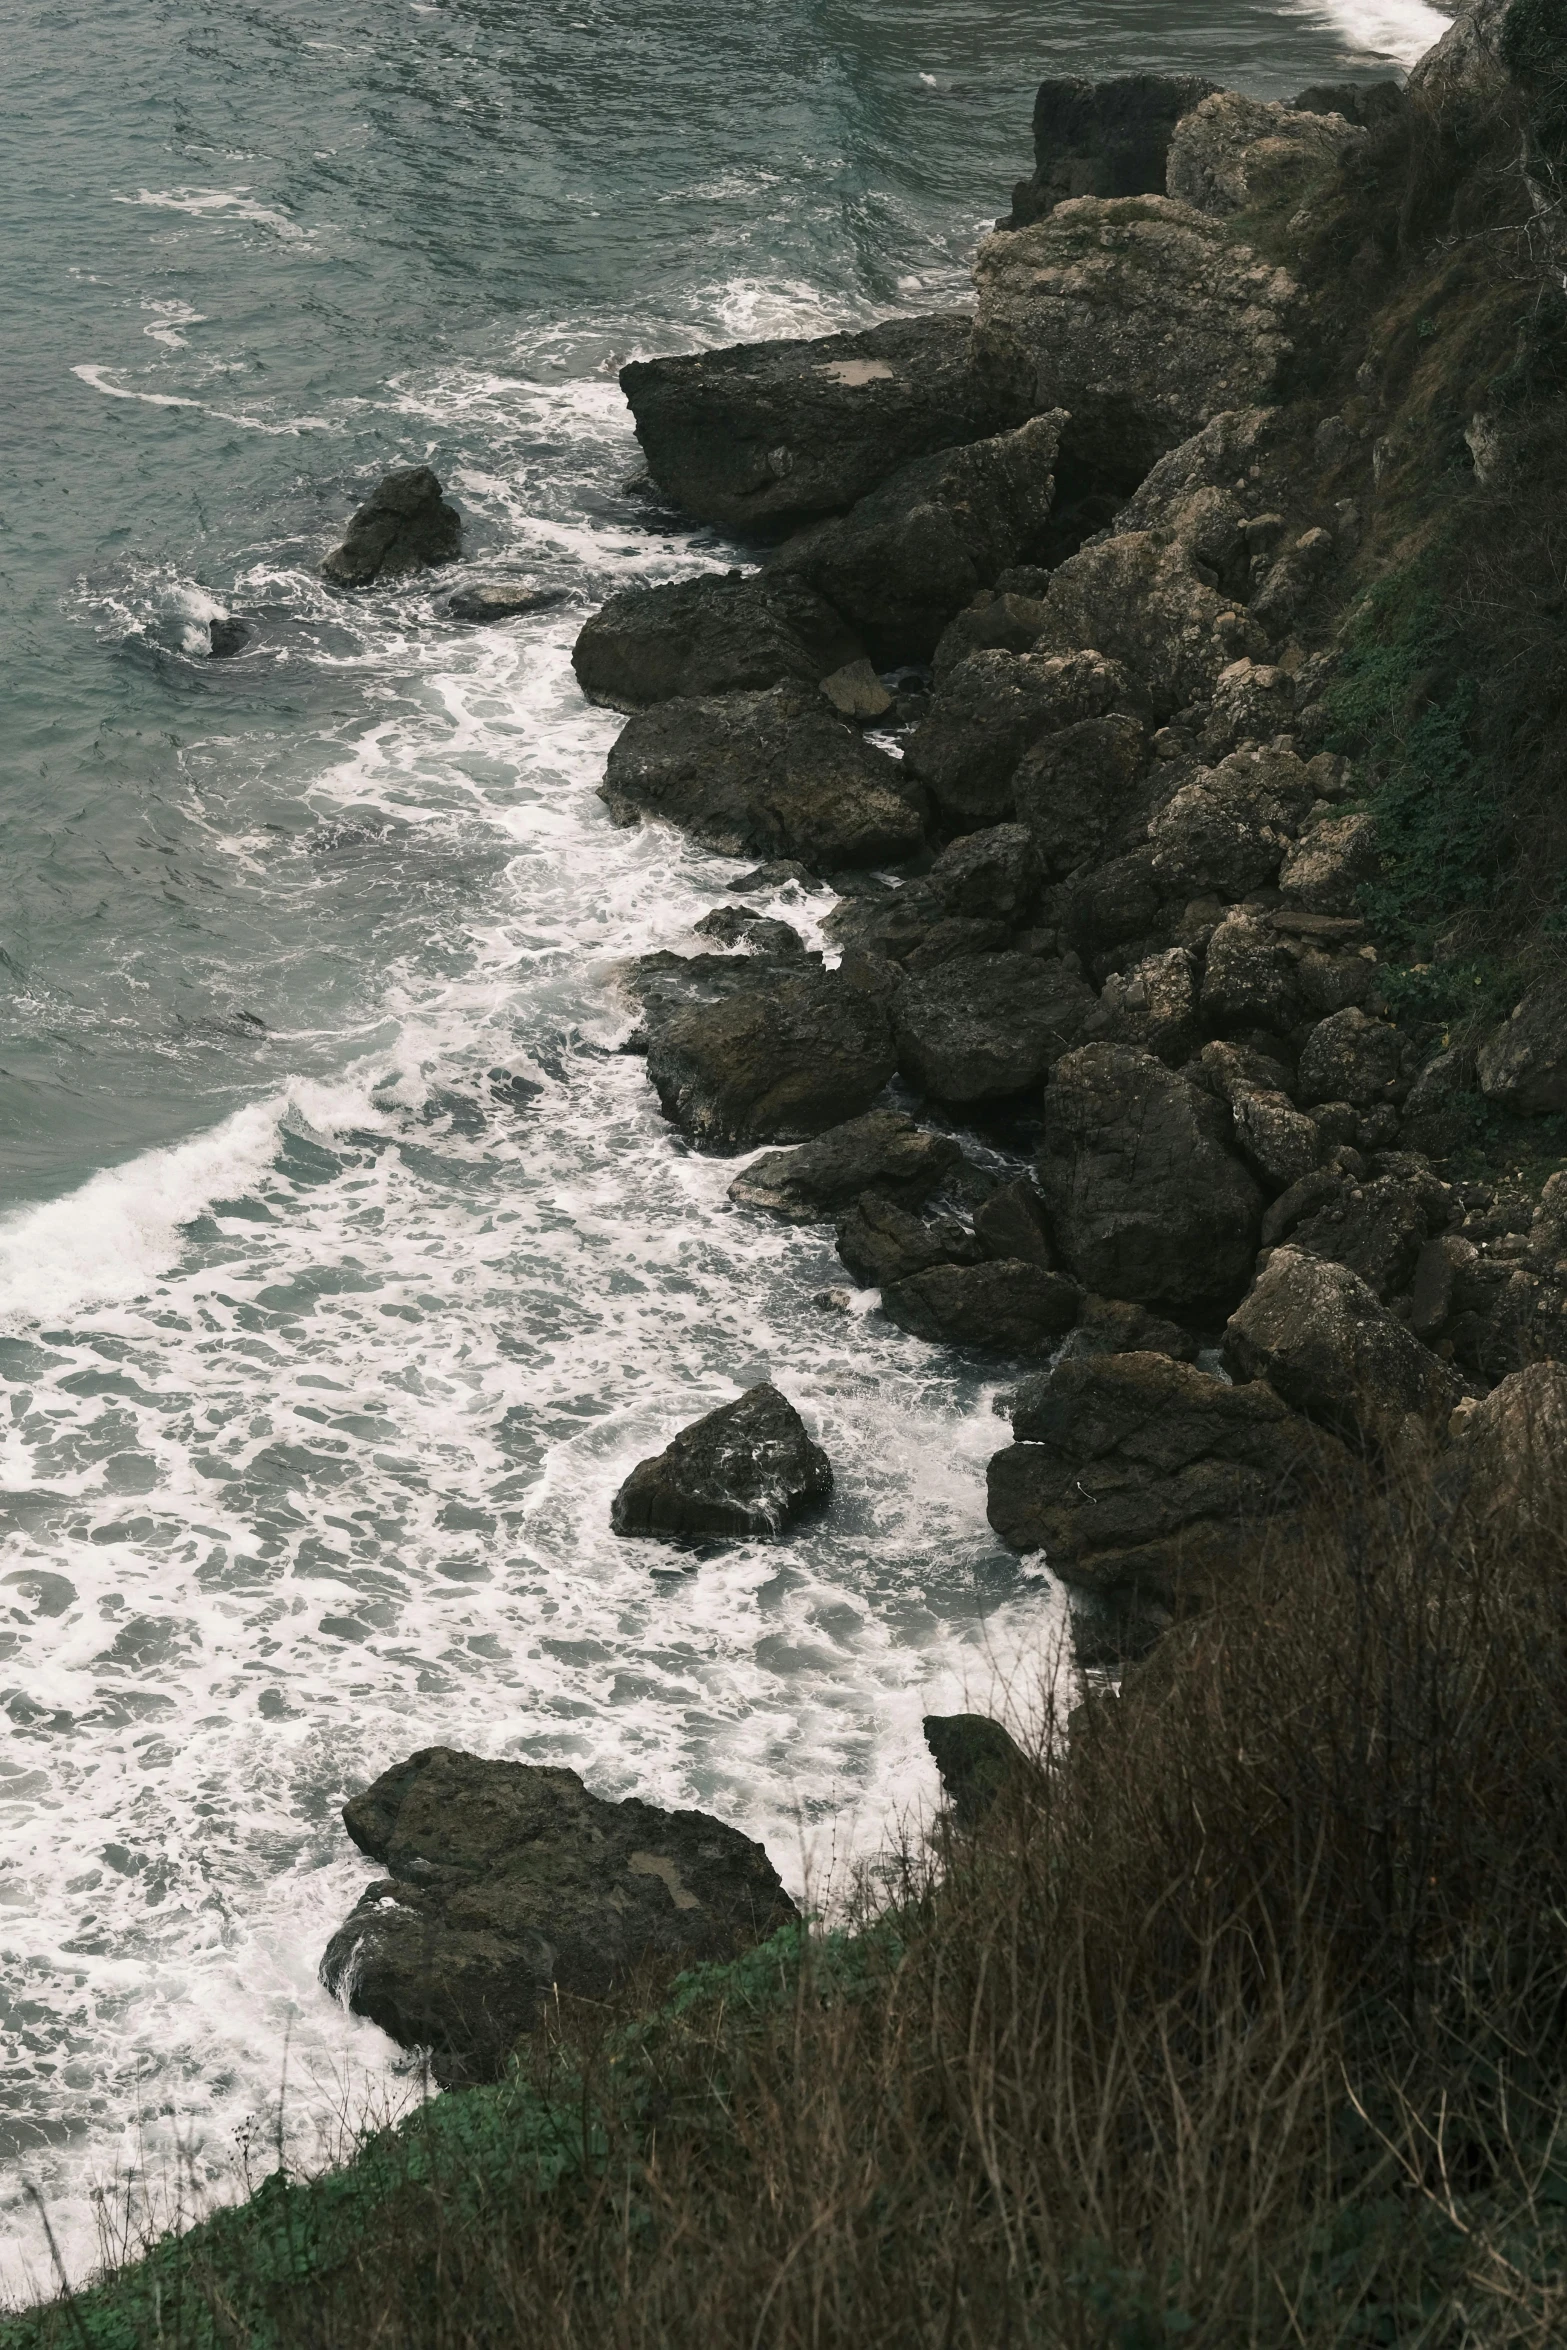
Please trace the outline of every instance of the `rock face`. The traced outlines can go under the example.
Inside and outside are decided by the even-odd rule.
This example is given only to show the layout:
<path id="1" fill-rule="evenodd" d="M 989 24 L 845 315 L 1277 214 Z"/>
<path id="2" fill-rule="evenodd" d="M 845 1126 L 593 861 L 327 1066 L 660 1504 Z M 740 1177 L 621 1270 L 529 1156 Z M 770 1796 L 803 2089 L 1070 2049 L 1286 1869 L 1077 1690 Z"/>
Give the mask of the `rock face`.
<path id="1" fill-rule="evenodd" d="M 1256 205 L 1301 196 L 1309 185 L 1368 139 L 1365 131 L 1335 112 L 1302 112 L 1223 90 L 1206 97 L 1177 124 L 1168 151 L 1167 194 L 1199 210 L 1219 217 Z"/>
<path id="2" fill-rule="evenodd" d="M 1528 992 L 1499 1031 L 1481 1049 L 1478 1064 L 1479 1081 L 1486 1098 L 1524 1114 L 1542 1114 L 1567 1108 L 1567 977 L 1545 981 Z"/>
<path id="3" fill-rule="evenodd" d="M 572 1770 L 480 1759 L 443 1746 L 416 1752 L 343 1807 L 350 1837 L 391 1876 L 372 1885 L 329 1944 L 321 1969 L 325 1986 L 407 2048 L 429 2047 L 436 2079 L 447 2085 L 499 2077 L 517 2037 L 531 2028 L 552 1988 L 601 2001 L 641 1962 L 654 1956 L 678 1967 L 731 1956 L 794 1919 L 796 1911 L 760 1845 L 700 1811 L 664 1812 L 634 1798 L 618 1803 L 594 1797 Z"/>
<path id="4" fill-rule="evenodd" d="M 1019 1358 L 1049 1353 L 1075 1322 L 1080 1302 L 1080 1290 L 1065 1275 L 1019 1260 L 998 1260 L 975 1265 L 941 1264 L 884 1287 L 882 1294 L 883 1311 L 900 1327 L 927 1341 Z"/>
<path id="5" fill-rule="evenodd" d="M 611 1510 L 611 1529 L 620 1536 L 700 1537 L 713 1535 L 773 1537 L 805 1512 L 824 1505 L 832 1491 L 832 1472 L 826 1453 L 812 1441 L 797 1411 L 777 1389 L 764 1381 L 682 1430 L 662 1453 L 639 1462 L 616 1493 Z"/>
<path id="6" fill-rule="evenodd" d="M 1016 230 L 1044 217 L 1064 201 L 1083 196 L 1126 197 L 1166 193 L 1166 160 L 1177 121 L 1210 94 L 1215 85 L 1198 78 L 1131 75 L 1094 83 L 1075 77 L 1047 80 L 1038 87 L 1033 116 L 1035 174 L 1015 187 L 1011 217 L 999 226 Z"/>
<path id="7" fill-rule="evenodd" d="M 736 1153 L 766 1143 L 804 1142 L 866 1111 L 894 1071 L 896 1059 L 885 1009 L 875 997 L 854 987 L 840 972 L 738 958 L 731 992 L 714 1001 L 682 1003 L 655 1014 L 649 1004 L 648 1070 L 665 1114 L 704 1150 Z"/>
<path id="8" fill-rule="evenodd" d="M 1355 1441 L 1374 1441 L 1407 1414 L 1422 1416 L 1450 1406 L 1458 1390 L 1455 1378 L 1378 1299 L 1370 1287 L 1346 1266 L 1323 1260 L 1286 1245 L 1273 1251 L 1250 1292 L 1225 1327 L 1224 1361 L 1239 1380 L 1264 1379 L 1295 1408 Z"/>
<path id="9" fill-rule="evenodd" d="M 1060 964 L 1019 952 L 956 956 L 908 982 L 897 996 L 893 1016 L 899 1068 L 910 1081 L 937 1100 L 958 1106 L 1003 1099 L 1037 1084 L 1051 1066 L 1078 1043 L 1095 1005 L 1091 989 Z"/>
<path id="10" fill-rule="evenodd" d="M 974 1827 L 1017 1773 L 1027 1770 L 1027 1762 L 1004 1727 L 988 1717 L 970 1713 L 945 1717 L 925 1716 L 922 1724 L 925 1741 L 935 1761 L 943 1793 L 952 1810 L 953 1825 L 965 1831 Z"/>
<path id="11" fill-rule="evenodd" d="M 1221 1103 L 1146 1052 L 1111 1043 L 1093 1043 L 1068 1055 L 1057 1065 L 1045 1095 L 1039 1175 L 1050 1226 L 1068 1266 L 1089 1289 L 1104 1295 L 1200 1315 L 1237 1298 L 1251 1273 L 1263 1203 L 1255 1181 L 1228 1146 L 1229 1116 Z"/>
<path id="12" fill-rule="evenodd" d="M 709 698 L 663 702 L 631 719 L 611 751 L 601 792 L 617 822 L 630 824 L 643 814 L 661 817 L 725 853 L 795 858 L 820 871 L 898 862 L 915 852 L 923 839 L 923 822 L 907 796 L 899 762 L 867 743 L 817 696 L 792 683 L 760 693 L 726 693 Z"/>
<path id="13" fill-rule="evenodd" d="M 814 525 L 785 544 L 770 566 L 768 577 L 803 579 L 860 630 L 876 659 L 889 663 L 929 657 L 952 616 L 1009 567 L 1023 561 L 1049 521 L 1062 416 L 1042 413 L 1014 431 L 912 461 L 862 500 L 847 514 Z"/>
<path id="14" fill-rule="evenodd" d="M 955 314 L 886 323 L 872 329 L 811 340 L 760 343 L 629 365 L 619 375 L 653 479 L 666 494 L 691 515 L 743 531 L 773 534 L 850 506 L 910 459 L 1003 431 L 1027 415 L 977 380 L 970 365 L 970 318 Z"/>
<path id="15" fill-rule="evenodd" d="M 1129 483 L 1221 412 L 1251 407 L 1270 396 L 1291 346 L 1299 291 L 1291 275 L 1237 242 L 1211 216 L 1160 195 L 1123 198 L 1076 197 L 1033 226 L 994 236 L 981 247 L 975 270 L 980 302 L 973 335 L 976 363 L 1004 396 L 1041 411 L 1060 408 L 1070 413 L 1063 444 L 1071 454 Z"/>
<path id="16" fill-rule="evenodd" d="M 1155 873 L 1171 896 L 1213 893 L 1232 900 L 1272 881 L 1315 797 L 1307 765 L 1290 751 L 1240 750 L 1180 788 L 1148 825 Z"/>
<path id="17" fill-rule="evenodd" d="M 1001 1539 L 1019 1552 L 1044 1548 L 1052 1571 L 1070 1583 L 1095 1590 L 1127 1587 L 1168 1604 L 1205 1598 L 1248 1550 L 1261 1554 L 1271 1520 L 1330 1471 L 1338 1451 L 1262 1382 L 1236 1388 L 1159 1352 L 1065 1358 L 1052 1372 L 1019 1388 L 1012 1421 L 1018 1441 L 991 1460 L 987 1514 Z"/>
<path id="18" fill-rule="evenodd" d="M 834 1128 L 791 1152 L 768 1152 L 737 1176 L 727 1194 L 738 1205 L 762 1210 L 792 1222 L 828 1221 L 870 1191 L 909 1208 L 917 1205 L 960 1166 L 962 1153 L 954 1138 L 925 1130 L 903 1113 L 875 1110 Z"/>
<path id="19" fill-rule="evenodd" d="M 431 468 L 421 466 L 389 472 L 350 520 L 343 543 L 322 561 L 322 576 L 336 585 L 363 587 L 404 576 L 419 569 L 453 560 L 461 553 L 462 522 L 456 510 L 443 502 L 442 486 Z"/>
<path id="20" fill-rule="evenodd" d="M 573 667 L 587 698 L 631 712 L 670 699 L 762 690 L 787 681 L 813 688 L 832 672 L 859 659 L 864 648 L 835 611 L 799 582 L 737 575 L 700 577 L 651 588 L 630 588 L 611 598 L 587 623 L 573 647 Z"/>

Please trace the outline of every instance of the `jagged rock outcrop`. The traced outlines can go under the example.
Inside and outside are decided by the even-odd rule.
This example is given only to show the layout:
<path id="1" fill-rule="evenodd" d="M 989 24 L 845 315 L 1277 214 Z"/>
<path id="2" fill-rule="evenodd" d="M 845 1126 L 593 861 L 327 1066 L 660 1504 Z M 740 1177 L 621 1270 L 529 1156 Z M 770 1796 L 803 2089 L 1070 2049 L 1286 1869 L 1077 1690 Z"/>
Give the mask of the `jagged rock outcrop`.
<path id="1" fill-rule="evenodd" d="M 364 504 L 352 515 L 342 544 L 323 560 L 321 574 L 335 585 L 365 587 L 456 559 L 461 552 L 462 526 L 458 511 L 444 502 L 442 485 L 430 467 L 399 468 L 385 475 Z"/>
<path id="2" fill-rule="evenodd" d="M 810 688 L 864 654 L 862 643 L 834 609 L 798 581 L 732 573 L 621 591 L 602 606 L 578 635 L 572 657 L 574 670 L 588 699 L 633 712 L 673 698 L 757 691 L 790 681 Z"/>
<path id="3" fill-rule="evenodd" d="M 904 1113 L 879 1109 L 839 1125 L 794 1150 L 766 1152 L 736 1177 L 727 1194 L 736 1204 L 768 1212 L 790 1222 L 829 1221 L 870 1191 L 906 1208 L 917 1206 L 960 1166 L 963 1154 L 954 1137 L 924 1129 Z"/>
<path id="4" fill-rule="evenodd" d="M 1014 189 L 1011 216 L 997 226 L 1015 230 L 1045 217 L 1061 203 L 1081 196 L 1124 197 L 1166 193 L 1167 158 L 1176 123 L 1216 87 L 1200 77 L 1138 74 L 1091 82 L 1078 77 L 1050 78 L 1039 85 L 1033 111 L 1034 174 Z"/>
<path id="5" fill-rule="evenodd" d="M 660 1454 L 641 1460 L 615 1493 L 610 1524 L 617 1535 L 675 1538 L 776 1536 L 805 1512 L 824 1506 L 832 1491 L 832 1471 L 826 1453 L 812 1440 L 798 1412 L 772 1384 L 762 1381 L 682 1430 Z"/>
<path id="6" fill-rule="evenodd" d="M 1076 197 L 1034 225 L 987 239 L 974 266 L 980 301 L 974 327 L 975 361 L 1003 398 L 1069 413 L 1062 444 L 1073 455 L 1132 485 L 1160 457 L 1224 411 L 1248 408 L 1268 398 L 1292 349 L 1301 293 L 1291 274 L 1237 241 L 1212 216 L 1159 194 L 1116 199 Z"/>
<path id="7" fill-rule="evenodd" d="M 912 461 L 842 515 L 811 526 L 786 543 L 770 563 L 768 577 L 804 580 L 860 630 L 875 657 L 890 663 L 930 657 L 946 625 L 982 587 L 1025 558 L 1046 527 L 1054 495 L 1054 471 L 1063 416 L 1040 413 L 1013 431 Z"/>
<path id="8" fill-rule="evenodd" d="M 882 1288 L 882 1309 L 899 1327 L 924 1340 L 1024 1360 L 1051 1352 L 1076 1319 L 1082 1292 L 1069 1277 L 1027 1261 L 999 1259 L 976 1264 L 941 1263 Z"/>
<path id="9" fill-rule="evenodd" d="M 867 742 L 820 698 L 794 683 L 759 693 L 725 693 L 705 698 L 664 701 L 630 719 L 610 754 L 601 791 L 616 821 L 627 825 L 646 815 L 670 821 L 722 852 L 798 859 L 816 872 L 900 862 L 921 846 L 924 828 L 897 761 Z"/>
<path id="10" fill-rule="evenodd" d="M 1486 1098 L 1516 1112 L 1535 1115 L 1567 1109 L 1567 977 L 1553 977 L 1530 989 L 1505 1023 L 1481 1048 L 1477 1065 L 1478 1081 Z"/>
<path id="11" fill-rule="evenodd" d="M 1111 715 L 1125 719 L 1140 761 L 1144 724 L 1152 705 L 1120 664 L 1094 651 L 1072 650 L 1035 656 L 996 648 L 980 648 L 954 665 L 939 683 L 928 713 L 908 742 L 904 763 L 930 794 L 947 823 L 965 829 L 1003 822 L 1015 815 L 1018 767 L 1032 746 Z M 1077 736 L 1054 760 L 1046 760 L 1044 778 L 1030 796 L 1043 807 L 1049 803 L 1053 780 L 1064 793 L 1074 790 L 1072 768 L 1085 747 Z M 1092 779 L 1075 790 L 1092 799 L 1103 786 Z"/>
<path id="12" fill-rule="evenodd" d="M 969 315 L 891 320 L 874 328 L 813 339 L 759 343 L 627 365 L 619 377 L 653 480 L 687 513 L 734 529 L 777 534 L 820 515 L 844 510 L 914 458 L 995 434 L 1021 422 L 1030 411 L 972 372 Z"/>
<path id="13" fill-rule="evenodd" d="M 1291 1245 L 1274 1249 L 1251 1290 L 1226 1325 L 1223 1357 L 1234 1375 L 1243 1381 L 1263 1378 L 1293 1406 L 1325 1426 L 1361 1443 L 1397 1440 L 1405 1416 L 1424 1418 L 1451 1407 L 1458 1391 L 1455 1378 L 1378 1299 L 1366 1282 L 1344 1265 L 1312 1256 Z"/>
<path id="14" fill-rule="evenodd" d="M 922 1725 L 924 1737 L 937 1768 L 943 1795 L 951 1808 L 953 1825 L 962 1830 L 972 1829 L 1013 1781 L 1030 1767 L 1004 1726 L 990 1718 L 970 1713 L 948 1716 L 926 1715 Z"/>
<path id="15" fill-rule="evenodd" d="M 429 2048 L 435 2078 L 446 2086 L 499 2078 L 518 2038 L 534 2026 L 553 1990 L 602 2001 L 642 1963 L 657 1958 L 673 1969 L 732 1956 L 791 1922 L 797 1913 L 761 1845 L 706 1814 L 596 1798 L 573 1770 L 478 1757 L 433 1746 L 396 1765 L 344 1806 L 344 1823 L 358 1848 L 391 1872 L 371 1885 L 328 1946 L 321 1968 L 325 1987 L 407 2049 Z"/>
<path id="16" fill-rule="evenodd" d="M 1219 91 L 1202 99 L 1175 127 L 1168 150 L 1167 189 L 1169 196 L 1217 217 L 1302 196 L 1310 185 L 1367 142 L 1367 131 L 1335 112 L 1303 112 L 1231 91 Z"/>
<path id="17" fill-rule="evenodd" d="M 988 1519 L 1003 1541 L 1016 1551 L 1044 1550 L 1053 1573 L 1089 1590 L 1128 1588 L 1168 1604 L 1202 1602 L 1248 1554 L 1262 1560 L 1284 1517 L 1329 1478 L 1341 1460 L 1338 1448 L 1261 1381 L 1234 1387 L 1164 1353 L 1068 1355 L 1052 1372 L 1019 1387 L 1013 1410 L 1014 1444 L 992 1458 L 988 1483 Z"/>

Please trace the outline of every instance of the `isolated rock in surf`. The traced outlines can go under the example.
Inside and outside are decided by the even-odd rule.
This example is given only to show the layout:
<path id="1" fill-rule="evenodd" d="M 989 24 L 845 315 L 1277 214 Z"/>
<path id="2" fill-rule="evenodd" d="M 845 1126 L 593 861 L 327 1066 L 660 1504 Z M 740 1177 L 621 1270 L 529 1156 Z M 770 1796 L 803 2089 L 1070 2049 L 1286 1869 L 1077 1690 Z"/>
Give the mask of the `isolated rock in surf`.
<path id="1" fill-rule="evenodd" d="M 334 584 L 361 588 L 455 559 L 461 553 L 462 523 L 457 511 L 443 502 L 442 487 L 433 470 L 423 466 L 396 470 L 384 476 L 367 501 L 352 515 L 342 544 L 322 561 L 321 574 Z"/>
<path id="2" fill-rule="evenodd" d="M 798 1412 L 776 1388 L 764 1381 L 681 1431 L 661 1454 L 642 1460 L 623 1483 L 612 1502 L 611 1525 L 616 1535 L 676 1538 L 711 1536 L 767 1537 L 777 1535 L 802 1514 L 825 1504 L 832 1491 L 832 1471 L 826 1453 L 811 1439 Z"/>
<path id="3" fill-rule="evenodd" d="M 328 1946 L 321 1969 L 324 1985 L 406 2048 L 430 2048 L 435 2079 L 447 2085 L 498 2078 L 518 2037 L 531 2028 L 554 1990 L 602 2001 L 641 1963 L 656 1958 L 675 1968 L 732 1956 L 790 1922 L 797 1913 L 761 1846 L 700 1811 L 662 1811 L 635 1798 L 613 1803 L 590 1794 L 572 1770 L 487 1759 L 435 1746 L 392 1767 L 343 1809 L 344 1822 L 357 1847 L 392 1873 L 372 1884 Z"/>

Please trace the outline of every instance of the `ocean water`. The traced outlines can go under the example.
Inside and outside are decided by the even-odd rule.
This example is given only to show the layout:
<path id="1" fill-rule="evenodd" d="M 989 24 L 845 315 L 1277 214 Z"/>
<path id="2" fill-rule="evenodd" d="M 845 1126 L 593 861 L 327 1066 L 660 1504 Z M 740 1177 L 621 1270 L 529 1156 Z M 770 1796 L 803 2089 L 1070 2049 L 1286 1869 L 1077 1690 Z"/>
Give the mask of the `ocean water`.
<path id="1" fill-rule="evenodd" d="M 419 2088 L 397 2051 L 316 1987 L 320 1947 L 369 1874 L 337 1822 L 343 1795 L 421 1743 L 572 1764 L 599 1792 L 706 1806 L 762 1837 L 793 1889 L 820 1901 L 935 1793 L 919 1716 L 965 1703 L 1030 1712 L 1063 1614 L 1047 1575 L 998 1551 L 982 1515 L 999 1382 L 819 1295 L 842 1276 L 827 1239 L 729 1211 L 732 1165 L 691 1155 L 662 1123 L 627 1034 L 615 963 L 689 936 L 744 869 L 661 830 L 615 831 L 594 793 L 618 721 L 576 694 L 568 648 L 588 609 L 617 587 L 729 564 L 740 552 L 627 491 L 639 459 L 614 372 L 629 357 L 760 335 L 816 331 L 963 299 L 974 242 L 1028 168 L 1031 89 L 1043 73 L 1194 69 L 1265 95 L 1406 65 L 1445 22 L 1420 0 L 1029 0 L 635 0 L 241 0 L 13 0 L 0 174 L 5 468 L 0 591 L 0 1382 L 0 2292 L 23 2297 L 49 2278 L 35 2192 L 72 2273 L 90 2269 L 106 2214 L 159 2217 L 238 2190 L 245 2156 L 281 2133 L 300 2161 Z M 718 1546 L 696 1567 L 608 1536 L 608 1500 L 632 1461 L 762 1373 L 797 1400 L 837 1465 L 832 1511 L 785 1546 Z M 314 566 L 380 470 L 431 462 L 466 516 L 464 566 L 362 599 L 327 591 Z M 463 578 L 517 575 L 568 592 L 563 607 L 482 631 L 442 616 Z M 248 615 L 242 655 L 208 658 L 208 620 Z M 814 936 L 826 897 L 757 898 Z"/>

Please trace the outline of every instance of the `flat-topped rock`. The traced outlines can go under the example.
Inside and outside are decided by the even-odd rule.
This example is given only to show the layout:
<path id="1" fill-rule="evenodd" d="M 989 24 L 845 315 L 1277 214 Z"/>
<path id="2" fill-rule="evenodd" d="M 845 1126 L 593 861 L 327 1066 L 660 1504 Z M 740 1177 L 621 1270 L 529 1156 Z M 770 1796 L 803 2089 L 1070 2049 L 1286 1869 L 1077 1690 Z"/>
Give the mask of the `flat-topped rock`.
<path id="1" fill-rule="evenodd" d="M 588 699 L 632 712 L 673 698 L 760 691 L 786 681 L 810 687 L 863 656 L 860 640 L 833 609 L 801 582 L 732 573 L 622 590 L 585 624 L 572 651 L 573 668 Z"/>
<path id="2" fill-rule="evenodd" d="M 676 1538 L 776 1536 L 804 1512 L 824 1505 L 832 1491 L 832 1470 L 826 1454 L 811 1438 L 798 1412 L 776 1388 L 764 1381 L 680 1431 L 663 1452 L 640 1461 L 619 1489 L 612 1504 L 611 1525 L 616 1535 Z"/>

